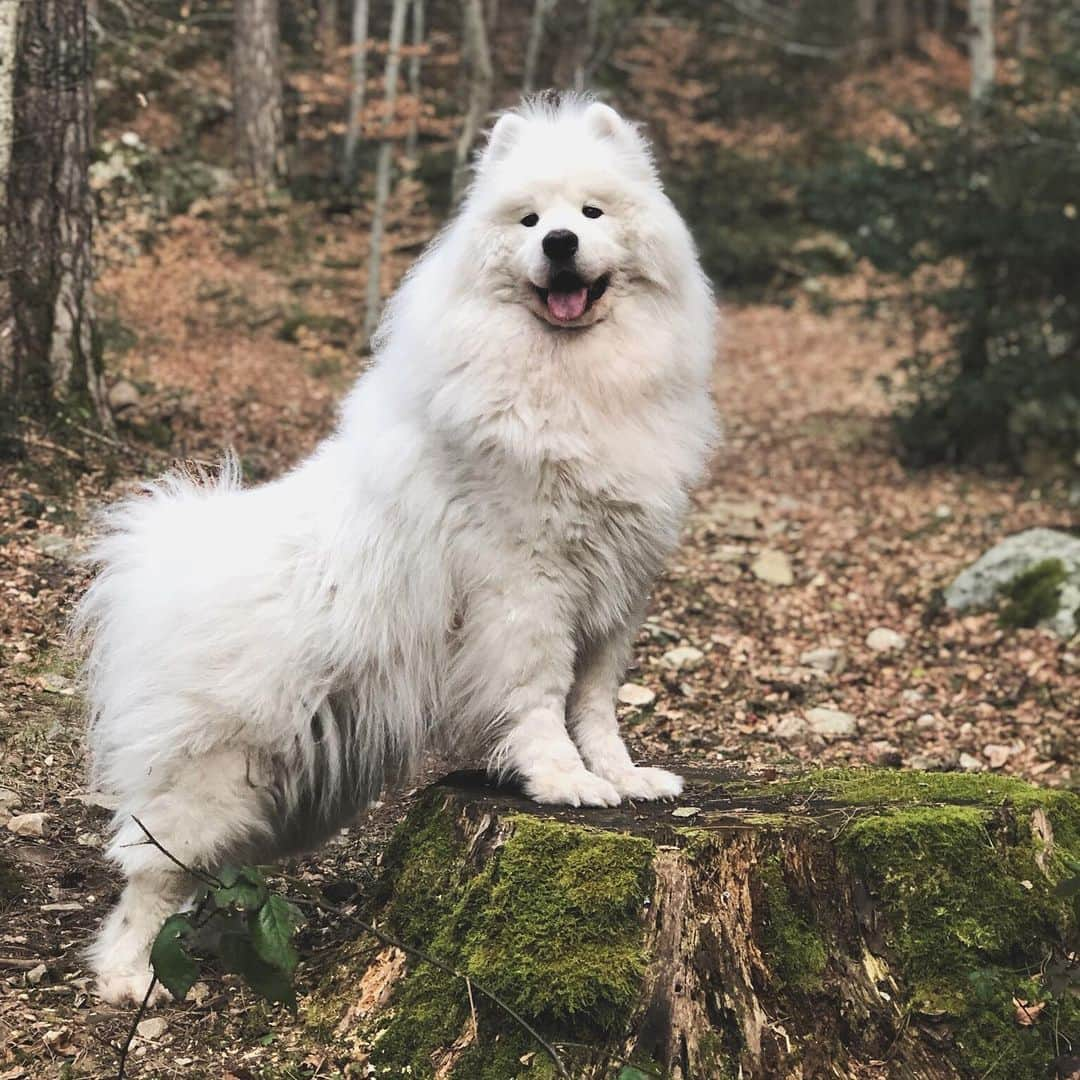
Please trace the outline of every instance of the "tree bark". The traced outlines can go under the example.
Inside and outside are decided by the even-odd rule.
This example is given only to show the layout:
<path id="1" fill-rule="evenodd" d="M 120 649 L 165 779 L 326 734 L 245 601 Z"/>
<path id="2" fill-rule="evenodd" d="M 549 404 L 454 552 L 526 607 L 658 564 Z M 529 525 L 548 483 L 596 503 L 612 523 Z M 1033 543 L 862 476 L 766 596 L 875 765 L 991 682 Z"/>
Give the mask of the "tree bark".
<path id="1" fill-rule="evenodd" d="M 418 141 L 419 116 L 422 102 L 421 83 L 422 60 L 421 51 L 426 37 L 424 0 L 411 0 L 411 38 L 412 52 L 409 59 L 408 72 L 408 80 L 409 92 L 413 99 L 413 108 L 406 136 L 405 153 L 409 159 L 415 159 Z"/>
<path id="2" fill-rule="evenodd" d="M 994 13 L 993 0 L 971 0 L 970 13 L 971 71 L 970 94 L 972 106 L 975 111 L 980 111 L 989 100 L 993 90 L 995 75 Z"/>
<path id="3" fill-rule="evenodd" d="M 342 183 L 350 189 L 355 183 L 358 173 L 358 154 L 366 92 L 367 66 L 367 48 L 369 17 L 369 0 L 354 0 L 351 23 L 351 85 L 346 130 L 342 158 Z"/>
<path id="4" fill-rule="evenodd" d="M 408 0 L 393 0 L 385 77 L 384 111 L 382 123 L 382 137 L 377 158 L 374 207 L 372 221 L 364 329 L 364 338 L 369 344 L 377 325 L 381 304 L 381 261 L 386 209 L 390 193 L 393 158 L 393 140 L 391 134 L 397 100 L 401 49 L 403 43 Z"/>
<path id="5" fill-rule="evenodd" d="M 909 0 L 887 0 L 886 9 L 887 33 L 890 52 L 894 56 L 899 56 L 909 51 L 913 40 L 912 27 L 912 13 L 909 7 Z"/>
<path id="6" fill-rule="evenodd" d="M 363 936 L 344 952 L 305 1006 L 305 1017 L 330 1047 L 352 1046 L 348 1060 L 370 1063 L 376 1074 L 471 1078 L 549 1076 L 558 1070 L 537 1033 L 574 1079 L 611 1077 L 627 1066 L 672 1080 L 812 1078 L 935 1080 L 991 1075 L 997 1061 L 1029 1066 L 1002 1075 L 1050 1076 L 1056 1021 L 1047 1013 L 1028 1024 L 1017 1020 L 1013 998 L 1029 974 L 1068 960 L 1057 934 L 1075 932 L 1076 911 L 1056 892 L 1080 822 L 1080 798 L 995 776 L 824 770 L 770 781 L 729 772 L 693 771 L 679 804 L 641 804 L 607 810 L 540 807 L 507 790 L 492 790 L 479 774 L 455 774 L 424 792 L 382 857 L 382 878 L 365 918 L 383 930 L 381 941 Z"/>
<path id="7" fill-rule="evenodd" d="M 88 413 L 104 426 L 111 426 L 94 323 L 92 246 L 94 211 L 87 175 L 92 144 L 91 59 L 85 0 L 23 0 L 14 14 L 8 1 L 0 17 L 0 174 L 3 193 L 0 239 L 6 284 L 0 299 L 0 398 L 11 422 L 26 413 L 49 421 L 69 412 Z"/>
<path id="8" fill-rule="evenodd" d="M 284 137 L 284 120 L 278 0 L 234 0 L 233 94 L 238 148 L 241 167 L 258 187 L 266 189 L 277 187 L 287 176 Z"/>
<path id="9" fill-rule="evenodd" d="M 457 142 L 451 188 L 451 201 L 456 204 L 463 194 L 468 183 L 470 154 L 484 120 L 491 108 L 494 79 L 493 67 L 481 0 L 464 0 L 463 23 L 464 45 L 464 58 L 469 81 L 468 103 L 461 133 Z"/>
<path id="10" fill-rule="evenodd" d="M 862 65 L 869 64 L 877 54 L 879 45 L 877 15 L 878 11 L 878 0 L 856 0 L 856 31 L 857 35 L 855 47 L 856 61 Z"/>
<path id="11" fill-rule="evenodd" d="M 318 7 L 318 36 L 321 50 L 325 58 L 331 58 L 337 50 L 338 44 L 338 0 L 319 0 Z"/>
<path id="12" fill-rule="evenodd" d="M 554 8 L 557 0 L 535 0 L 526 46 L 522 93 L 528 95 L 536 89 L 537 68 L 548 16 Z"/>

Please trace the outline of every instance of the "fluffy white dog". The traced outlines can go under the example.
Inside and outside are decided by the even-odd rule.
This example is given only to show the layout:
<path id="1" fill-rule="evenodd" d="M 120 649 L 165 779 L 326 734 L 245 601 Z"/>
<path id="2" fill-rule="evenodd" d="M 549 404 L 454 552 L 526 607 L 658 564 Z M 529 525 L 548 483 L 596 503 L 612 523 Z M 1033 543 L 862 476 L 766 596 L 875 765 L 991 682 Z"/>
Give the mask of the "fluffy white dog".
<path id="1" fill-rule="evenodd" d="M 651 583 L 677 538 L 690 487 L 702 472 L 715 433 L 710 385 L 715 307 L 687 228 L 662 190 L 644 137 L 608 106 L 579 98 L 547 98 L 502 115 L 492 131 L 461 211 L 425 252 L 387 308 L 377 340 L 376 361 L 347 399 L 338 429 L 306 462 L 276 482 L 242 491 L 234 463 L 211 485 L 173 477 L 112 509 L 93 556 L 101 568 L 75 620 L 85 643 L 95 781 L 121 797 L 110 854 L 126 875 L 126 888 L 91 949 L 100 992 L 107 1001 L 140 1000 L 149 984 L 148 949 L 163 920 L 190 896 L 193 882 L 144 840 L 133 816 L 185 864 L 199 867 L 266 859 L 316 845 L 409 768 L 433 737 L 482 752 L 493 775 L 514 775 L 536 802 L 594 806 L 675 796 L 683 782 L 668 771 L 634 765 L 618 733 L 614 698 Z"/>

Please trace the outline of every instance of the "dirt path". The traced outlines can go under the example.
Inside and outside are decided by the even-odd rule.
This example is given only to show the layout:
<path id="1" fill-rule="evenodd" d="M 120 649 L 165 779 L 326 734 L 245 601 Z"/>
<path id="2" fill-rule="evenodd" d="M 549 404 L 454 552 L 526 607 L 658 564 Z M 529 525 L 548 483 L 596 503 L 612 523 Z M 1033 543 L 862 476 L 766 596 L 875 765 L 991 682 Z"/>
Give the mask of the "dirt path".
<path id="1" fill-rule="evenodd" d="M 994 767 L 1051 783 L 1067 783 L 1080 729 L 1077 652 L 1037 631 L 1002 632 L 991 615 L 956 619 L 936 611 L 935 592 L 994 540 L 1031 524 L 1067 524 L 1071 512 L 1014 482 L 943 471 L 907 475 L 892 456 L 878 373 L 892 369 L 899 350 L 877 330 L 849 315 L 818 316 L 796 307 L 740 307 L 727 312 L 727 353 L 716 383 L 728 434 L 680 550 L 658 588 L 629 678 L 651 704 L 623 709 L 641 754 L 705 762 L 845 761 L 928 767 Z M 122 362 L 143 393 L 130 422 L 138 446 L 72 482 L 60 451 L 38 444 L 23 472 L 0 476 L 0 508 L 6 525 L 0 555 L 0 827 L 13 814 L 44 814 L 23 836 L 0 828 L 0 1079 L 115 1075 L 113 1043 L 123 1036 L 132 1014 L 104 1008 L 89 995 L 79 951 L 118 887 L 99 854 L 108 811 L 82 789 L 81 713 L 59 646 L 62 614 L 83 584 L 71 552 L 90 501 L 167 462 L 168 452 L 153 449 L 155 431 L 188 456 L 211 456 L 222 443 L 235 443 L 258 476 L 284 469 L 325 430 L 348 374 L 361 239 L 340 229 L 312 266 L 247 259 L 209 246 L 212 226 L 190 223 L 163 240 L 155 254 L 106 278 L 108 295 L 140 343 Z M 188 1004 L 167 1008 L 135 1044 L 131 1075 L 150 1077 L 310 1076 L 317 1066 L 273 1073 L 297 1037 L 295 1021 L 262 1007 L 229 981 L 214 978 Z M 380 844 L 401 810 L 401 800 L 386 805 L 312 860 L 292 868 L 342 904 L 369 884 Z M 342 928 L 318 919 L 305 931 L 302 984 L 311 985 Z"/>

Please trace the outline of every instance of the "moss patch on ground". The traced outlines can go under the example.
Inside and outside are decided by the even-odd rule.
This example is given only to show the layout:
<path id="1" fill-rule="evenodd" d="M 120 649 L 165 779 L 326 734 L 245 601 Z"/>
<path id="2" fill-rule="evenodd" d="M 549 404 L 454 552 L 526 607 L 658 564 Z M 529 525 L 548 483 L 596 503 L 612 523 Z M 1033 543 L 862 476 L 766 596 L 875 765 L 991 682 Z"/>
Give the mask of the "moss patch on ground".
<path id="1" fill-rule="evenodd" d="M 426 951 L 489 990 L 540 1027 L 570 1041 L 596 1044 L 621 1027 L 634 1000 L 646 965 L 642 913 L 652 891 L 653 843 L 643 838 L 520 815 L 505 819 L 510 832 L 503 843 L 472 872 L 466 872 L 469 855 L 437 790 L 415 808 L 387 851 L 384 890 L 386 924 L 403 942 Z M 468 1034 L 473 1018 L 465 982 L 427 963 L 412 960 L 374 1037 L 371 1060 L 376 1069 L 422 1077 L 434 1074 L 432 1055 Z M 461 1052 L 449 1075 L 474 1080 L 507 1080 L 525 1069 L 519 1059 L 528 1059 L 528 1077 L 544 1077 L 544 1053 L 507 1015 L 473 988 L 479 1038 Z"/>

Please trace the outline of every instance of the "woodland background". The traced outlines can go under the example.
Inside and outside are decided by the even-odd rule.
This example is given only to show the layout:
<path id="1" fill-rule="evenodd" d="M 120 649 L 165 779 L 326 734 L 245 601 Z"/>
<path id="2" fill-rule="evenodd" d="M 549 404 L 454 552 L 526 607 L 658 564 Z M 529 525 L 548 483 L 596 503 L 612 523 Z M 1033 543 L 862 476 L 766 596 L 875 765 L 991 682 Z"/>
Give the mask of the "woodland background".
<path id="1" fill-rule="evenodd" d="M 1070 0 L 716 0 L 380 0 L 181 0 L 0 0 L 0 819 L 34 818 L 0 845 L 0 1077 L 111 1075 L 127 1018 L 93 1003 L 77 951 L 116 888 L 100 854 L 105 798 L 84 788 L 78 692 L 62 648 L 64 615 L 86 581 L 78 561 L 92 507 L 178 461 L 210 465 L 233 445 L 251 482 L 279 475 L 328 431 L 340 396 L 361 368 L 381 302 L 454 205 L 490 112 L 544 86 L 592 90 L 647 126 L 669 191 L 690 222 L 722 301 L 725 342 L 716 384 L 727 437 L 679 551 L 658 588 L 622 698 L 625 719 L 640 754 L 754 768 L 813 761 L 1002 772 L 1071 787 L 1080 725 L 1080 658 L 1074 643 L 985 614 L 957 616 L 944 609 L 941 591 L 963 567 L 1007 534 L 1040 524 L 1076 533 L 1080 496 L 1080 12 Z M 296 1056 L 300 1027 L 220 977 L 133 1046 L 141 1076 L 333 1075 L 335 1050 Z M 408 798 L 382 805 L 363 826 L 293 872 L 344 904 L 363 894 L 382 843 Z M 341 928 L 316 914 L 302 935 L 301 992 Z"/>

